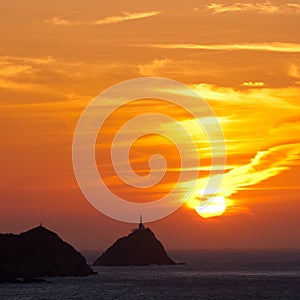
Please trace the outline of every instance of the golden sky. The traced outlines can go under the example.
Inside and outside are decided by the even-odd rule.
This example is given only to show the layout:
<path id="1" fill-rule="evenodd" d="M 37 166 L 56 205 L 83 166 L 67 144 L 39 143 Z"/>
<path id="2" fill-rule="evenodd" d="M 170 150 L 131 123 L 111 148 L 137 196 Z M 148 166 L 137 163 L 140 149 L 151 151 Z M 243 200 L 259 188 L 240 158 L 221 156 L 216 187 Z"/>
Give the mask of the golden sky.
<path id="1" fill-rule="evenodd" d="M 72 139 L 77 120 L 90 101 L 106 88 L 121 81 L 143 76 L 165 77 L 182 82 L 200 94 L 215 111 L 225 134 L 227 153 L 227 166 L 219 196 L 226 198 L 227 209 L 221 217 L 202 219 L 195 211 L 195 197 L 168 218 L 149 224 L 169 248 L 260 247 L 300 247 L 298 235 L 300 204 L 299 200 L 300 108 L 300 1 L 270 1 L 257 2 L 213 1 L 64 1 L 12 1 L 2 0 L 0 14 L 0 90 L 1 122 L 0 227 L 1 232 L 18 232 L 42 222 L 79 248 L 103 248 L 121 234 L 125 234 L 133 226 L 109 219 L 93 208 L 80 191 L 72 169 Z M 140 174 L 148 174 L 147 165 L 140 159 L 141 153 L 150 155 L 158 149 L 163 152 L 167 146 L 170 175 L 158 187 L 143 194 L 139 190 L 133 200 L 143 197 L 144 201 L 151 201 L 168 190 L 177 179 L 180 166 L 175 148 L 166 140 L 150 135 L 135 144 L 132 154 L 133 168 Z M 201 162 L 199 183 L 202 187 L 208 175 L 209 153 L 204 136 L 195 131 L 193 123 L 184 113 L 159 102 L 146 103 L 117 112 L 119 124 L 109 123 L 105 131 L 109 136 L 122 122 L 140 110 L 168 111 L 189 129 L 199 148 Z M 110 180 L 117 193 L 127 194 L 118 182 Z M 103 167 L 99 162 L 99 168 L 110 178 L 112 175 L 109 164 Z M 165 129 L 172 131 L 172 124 Z"/>

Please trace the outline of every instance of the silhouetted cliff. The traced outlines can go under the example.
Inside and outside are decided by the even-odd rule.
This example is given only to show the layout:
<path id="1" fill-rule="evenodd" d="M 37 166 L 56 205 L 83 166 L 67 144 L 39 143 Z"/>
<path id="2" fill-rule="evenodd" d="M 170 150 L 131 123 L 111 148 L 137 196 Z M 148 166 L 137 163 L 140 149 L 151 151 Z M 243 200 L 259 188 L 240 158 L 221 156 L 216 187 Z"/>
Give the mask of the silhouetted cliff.
<path id="1" fill-rule="evenodd" d="M 155 234 L 148 228 L 143 229 L 137 229 L 127 236 L 120 238 L 97 259 L 96 260 L 93 265 L 112 266 L 139 265 L 148 265 L 152 264 L 163 265 L 173 265 L 176 263 L 171 259 L 170 259 L 160 241 L 156 239 Z"/>
<path id="2" fill-rule="evenodd" d="M 65 242 L 55 233 L 41 226 L 39 226 L 19 235 L 11 234 L 0 234 L 0 281 L 13 281 L 17 278 L 23 278 L 27 279 L 44 276 L 82 276 L 89 275 L 94 273 L 91 268 L 87 265 L 84 257 L 69 244 Z"/>

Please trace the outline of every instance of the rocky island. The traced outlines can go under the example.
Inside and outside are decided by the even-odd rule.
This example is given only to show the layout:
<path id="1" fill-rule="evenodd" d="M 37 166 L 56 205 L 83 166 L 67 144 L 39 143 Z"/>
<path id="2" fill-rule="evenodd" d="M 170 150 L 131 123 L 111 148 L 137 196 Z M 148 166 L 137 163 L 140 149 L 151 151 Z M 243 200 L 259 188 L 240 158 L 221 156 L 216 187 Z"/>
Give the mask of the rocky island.
<path id="1" fill-rule="evenodd" d="M 23 278 L 24 283 L 33 280 L 38 277 L 49 276 L 84 276 L 94 274 L 93 270 L 88 266 L 84 257 L 69 244 L 65 242 L 55 233 L 41 225 L 19 235 L 13 234 L 0 234 L 0 282 L 18 282 L 18 278 Z"/>
<path id="2" fill-rule="evenodd" d="M 149 228 L 145 228 L 141 219 L 139 226 L 139 228 L 135 229 L 128 235 L 119 239 L 110 247 L 98 258 L 95 261 L 93 265 L 96 266 L 109 266 L 150 265 L 154 264 L 159 265 L 174 265 L 176 264 L 168 255 L 161 242 L 156 238 L 154 234 Z"/>

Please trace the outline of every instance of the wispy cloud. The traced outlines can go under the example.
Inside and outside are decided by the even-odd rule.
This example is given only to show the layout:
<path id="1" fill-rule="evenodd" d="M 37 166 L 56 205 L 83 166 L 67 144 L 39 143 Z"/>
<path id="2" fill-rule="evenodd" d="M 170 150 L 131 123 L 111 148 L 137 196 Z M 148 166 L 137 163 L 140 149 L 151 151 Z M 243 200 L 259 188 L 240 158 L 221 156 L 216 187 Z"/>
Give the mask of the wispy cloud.
<path id="1" fill-rule="evenodd" d="M 114 61 L 98 63 L 83 63 L 79 61 L 64 60 L 52 57 L 34 57 L 12 56 L 0 56 L 0 86 L 1 92 L 12 90 L 29 90 L 34 94 L 44 93 L 53 94 L 60 96 L 69 98 L 70 90 L 77 95 L 84 95 L 81 93 L 86 93 L 92 97 L 95 92 L 92 88 L 87 88 L 86 82 L 94 78 L 99 79 L 99 76 L 103 76 L 103 78 L 114 77 L 114 74 L 121 72 L 125 74 L 132 74 L 131 76 L 136 73 L 136 66 Z M 76 91 L 71 87 L 76 81 Z M 29 102 L 34 101 L 32 97 L 27 99 Z M 7 98 L 2 96 L 2 100 Z M 98 91 L 99 87 L 95 90 Z"/>
<path id="2" fill-rule="evenodd" d="M 226 144 L 227 154 L 229 158 L 234 157 L 238 154 L 240 158 L 235 160 L 237 165 L 242 164 L 251 157 L 254 157 L 258 149 L 266 149 L 271 148 L 276 145 L 283 145 L 299 143 L 300 124 L 294 116 L 300 115 L 299 96 L 299 88 L 292 89 L 288 88 L 273 89 L 264 87 L 260 88 L 248 88 L 244 89 L 240 88 L 236 89 L 221 87 L 205 84 L 190 86 L 207 101 L 211 104 L 218 116 L 225 116 L 220 121 L 226 137 Z"/>
<path id="3" fill-rule="evenodd" d="M 77 24 L 78 23 L 72 23 L 71 21 L 64 19 L 63 19 L 59 17 L 55 17 L 53 18 L 44 20 L 44 24 L 45 23 L 57 26 L 69 26 Z"/>
<path id="4" fill-rule="evenodd" d="M 235 205 L 234 201 L 231 200 L 231 196 L 245 189 L 256 189 L 254 186 L 270 178 L 274 177 L 291 168 L 293 164 L 298 163 L 300 156 L 300 146 L 299 142 L 294 144 L 289 144 L 272 147 L 266 150 L 257 152 L 256 154 L 249 163 L 235 167 L 225 174 L 218 195 L 224 197 L 229 210 L 234 211 L 241 211 L 245 209 L 245 207 Z M 199 200 L 204 201 L 208 199 L 212 200 L 214 195 L 208 194 L 204 194 L 204 189 L 200 189 L 195 198 L 192 198 L 186 203 L 188 207 L 193 208 L 197 207 L 199 204 Z M 206 186 L 206 179 L 199 179 L 199 186 Z M 216 205 L 213 201 L 208 207 Z M 215 213 L 211 213 L 210 217 L 216 215 Z"/>
<path id="5" fill-rule="evenodd" d="M 229 160 L 238 153 L 241 158 L 224 176 L 223 183 L 219 194 L 225 197 L 229 210 L 235 211 L 236 207 L 232 195 L 246 188 L 250 190 L 260 183 L 278 175 L 298 164 L 300 156 L 299 129 L 299 104 L 292 99 L 297 99 L 297 93 L 296 88 L 292 97 L 288 89 L 269 89 L 264 87 L 260 89 L 252 89 L 256 82 L 246 82 L 251 89 L 246 92 L 239 90 L 233 90 L 229 88 L 220 88 L 207 85 L 197 85 L 191 86 L 201 95 L 212 104 L 217 113 L 219 110 L 223 115 L 227 115 L 226 122 L 220 120 L 226 137 L 227 147 L 227 153 Z M 188 204 L 191 208 L 199 204 L 196 199 L 191 199 Z M 205 186 L 205 179 L 200 179 L 199 186 Z M 198 193 L 203 197 L 204 189 L 200 188 Z M 239 204 L 237 210 L 245 208 L 245 205 Z M 259 151 L 258 145 L 265 150 Z M 281 116 L 289 116 L 281 120 Z M 261 136 L 269 136 L 262 140 Z M 265 113 L 270 111 L 270 115 Z M 289 189 L 288 185 L 284 188 Z M 218 101 L 221 105 L 219 108 Z"/>
<path id="6" fill-rule="evenodd" d="M 265 14 L 284 13 L 300 13 L 300 4 L 294 4 L 294 3 L 278 5 L 270 1 L 266 1 L 261 3 L 257 2 L 258 3 L 245 2 L 247 3 L 238 2 L 231 4 L 214 3 L 210 3 L 207 7 L 213 14 L 217 14 L 229 12 L 253 12 Z"/>
<path id="7" fill-rule="evenodd" d="M 23 63 L 40 64 L 49 64 L 50 62 L 54 62 L 55 60 L 54 58 L 50 56 L 42 57 L 34 57 L 16 56 L 0 56 L 0 66 L 7 64 L 9 62 L 15 62 L 19 63 L 19 62 Z"/>
<path id="8" fill-rule="evenodd" d="M 11 89 L 21 89 L 25 90 L 32 89 L 39 87 L 37 83 L 26 79 L 30 78 L 35 78 L 38 69 L 55 61 L 52 57 L 42 57 L 38 58 L 30 57 L 0 56 L 0 88 Z"/>
<path id="9" fill-rule="evenodd" d="M 149 12 L 131 13 L 124 13 L 121 15 L 117 15 L 111 16 L 98 20 L 93 24 L 97 25 L 109 24 L 120 23 L 125 21 L 141 19 L 150 17 L 155 16 L 161 13 L 161 11 L 147 11 Z"/>
<path id="10" fill-rule="evenodd" d="M 291 144 L 276 146 L 268 149 L 264 151 L 259 151 L 250 163 L 234 168 L 225 175 L 222 190 L 222 196 L 228 197 L 245 187 L 255 185 L 261 182 L 277 175 L 286 170 L 290 168 L 293 162 L 299 159 L 300 149 L 300 143 Z"/>
<path id="11" fill-rule="evenodd" d="M 300 11 L 300 3 L 288 3 L 287 6 L 299 9 Z"/>
<path id="12" fill-rule="evenodd" d="M 159 71 L 163 68 L 169 65 L 173 66 L 174 63 L 173 60 L 166 58 L 164 59 L 155 59 L 151 62 L 147 64 L 142 64 L 138 65 L 139 73 L 144 76 L 156 76 Z"/>
<path id="13" fill-rule="evenodd" d="M 278 52 L 283 53 L 300 53 L 300 44 L 296 43 L 272 42 L 274 43 L 252 43 L 230 44 L 183 44 L 185 43 L 179 44 L 149 44 L 145 46 L 166 49 L 180 49 L 203 50 L 226 51 L 236 51 L 240 50 L 253 51 Z"/>
<path id="14" fill-rule="evenodd" d="M 101 25 L 114 24 L 132 20 L 136 20 L 151 17 L 158 15 L 162 13 L 161 11 L 149 11 L 145 12 L 135 12 L 131 13 L 129 12 L 125 12 L 119 15 L 115 15 L 106 17 L 102 19 L 100 19 L 93 21 L 73 21 L 65 19 L 58 17 L 56 17 L 49 19 L 44 20 L 44 23 L 50 24 L 56 26 L 69 26 L 90 25 L 96 25 L 94 26 Z"/>
<path id="15" fill-rule="evenodd" d="M 265 83 L 264 82 L 254 81 L 256 82 L 249 81 L 251 82 L 244 82 L 240 85 L 243 87 L 252 88 L 260 88 L 265 87 Z"/>
<path id="16" fill-rule="evenodd" d="M 291 125 L 295 126 L 295 123 L 300 123 L 300 115 L 294 115 L 283 119 L 276 123 L 274 127 L 276 128 L 280 126 L 288 124 L 293 124 Z"/>
<path id="17" fill-rule="evenodd" d="M 288 67 L 288 72 L 289 76 L 290 76 L 296 79 L 300 79 L 300 69 L 297 65 L 293 64 Z"/>

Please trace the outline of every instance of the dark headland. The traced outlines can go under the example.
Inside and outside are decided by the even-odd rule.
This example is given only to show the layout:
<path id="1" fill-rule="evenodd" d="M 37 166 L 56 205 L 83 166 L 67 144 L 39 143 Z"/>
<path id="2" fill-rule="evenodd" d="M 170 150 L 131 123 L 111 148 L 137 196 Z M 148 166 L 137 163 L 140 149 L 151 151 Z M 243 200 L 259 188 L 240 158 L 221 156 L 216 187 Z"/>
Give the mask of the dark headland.
<path id="1" fill-rule="evenodd" d="M 161 242 L 156 238 L 154 234 L 149 228 L 145 228 L 141 221 L 138 229 L 134 229 L 130 234 L 119 239 L 110 247 L 98 258 L 95 261 L 93 265 L 96 266 L 119 266 L 140 265 L 138 266 L 147 265 L 174 265 L 176 264 L 168 255 Z"/>
<path id="2" fill-rule="evenodd" d="M 94 274 L 93 270 L 88 266 L 84 257 L 69 244 L 65 242 L 55 233 L 42 226 L 39 226 L 28 231 L 18 235 L 14 234 L 0 234 L 0 282 L 18 282 L 18 278 L 23 278 L 24 282 L 37 280 L 35 278 L 46 276 L 84 276 Z"/>

